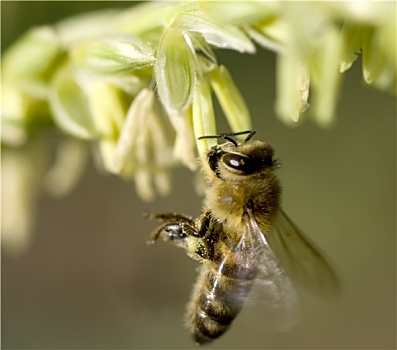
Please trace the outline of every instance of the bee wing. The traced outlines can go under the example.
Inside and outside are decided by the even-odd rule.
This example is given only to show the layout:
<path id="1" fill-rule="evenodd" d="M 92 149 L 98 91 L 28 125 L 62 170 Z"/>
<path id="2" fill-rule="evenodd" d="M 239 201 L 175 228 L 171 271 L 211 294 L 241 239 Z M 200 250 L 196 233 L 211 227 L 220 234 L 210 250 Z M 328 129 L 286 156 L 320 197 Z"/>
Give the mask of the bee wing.
<path id="1" fill-rule="evenodd" d="M 299 311 L 298 298 L 294 288 L 286 272 L 278 260 L 250 210 L 245 218 L 245 226 L 243 236 L 236 250 L 244 250 L 248 251 L 249 261 L 252 266 L 256 266 L 257 272 L 254 285 L 246 302 L 250 306 L 255 306 L 256 313 L 260 313 L 261 317 L 261 324 L 266 321 L 266 328 L 276 330 L 287 330 L 297 323 Z"/>
<path id="2" fill-rule="evenodd" d="M 278 214 L 271 233 L 266 236 L 269 243 L 281 264 L 293 281 L 308 288 L 310 290 L 318 294 L 333 296 L 337 295 L 339 288 L 339 283 L 335 273 L 331 267 L 314 246 L 308 241 L 297 227 L 281 209 Z"/>

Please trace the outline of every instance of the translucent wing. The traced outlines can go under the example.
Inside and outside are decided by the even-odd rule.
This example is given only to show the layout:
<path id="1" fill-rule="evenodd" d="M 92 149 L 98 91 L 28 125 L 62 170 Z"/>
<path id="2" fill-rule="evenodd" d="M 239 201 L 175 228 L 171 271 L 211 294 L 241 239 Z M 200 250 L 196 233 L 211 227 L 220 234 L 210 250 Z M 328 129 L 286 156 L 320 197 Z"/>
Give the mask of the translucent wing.
<path id="1" fill-rule="evenodd" d="M 296 323 L 298 314 L 298 299 L 294 288 L 288 276 L 276 257 L 256 221 L 250 210 L 244 218 L 245 223 L 243 235 L 235 251 L 239 256 L 242 263 L 255 267 L 257 272 L 254 284 L 246 303 L 247 304 L 255 305 L 255 309 L 261 316 L 261 323 L 263 326 L 263 320 L 268 321 L 266 328 L 270 329 L 283 330 L 289 329 Z M 253 311 L 250 310 L 250 316 Z"/>
<path id="2" fill-rule="evenodd" d="M 304 286 L 316 293 L 328 296 L 333 296 L 337 295 L 339 288 L 339 283 L 335 273 L 331 267 L 317 250 L 304 236 L 295 225 L 281 209 L 280 209 L 272 231 L 266 237 L 271 247 L 275 253 L 280 263 L 294 282 Z"/>

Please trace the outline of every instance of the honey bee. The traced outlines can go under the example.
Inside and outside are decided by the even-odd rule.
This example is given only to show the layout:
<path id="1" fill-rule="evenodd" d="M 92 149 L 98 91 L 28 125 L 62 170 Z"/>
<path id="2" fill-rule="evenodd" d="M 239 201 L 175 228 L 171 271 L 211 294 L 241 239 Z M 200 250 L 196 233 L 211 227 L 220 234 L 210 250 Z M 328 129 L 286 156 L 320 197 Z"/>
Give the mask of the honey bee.
<path id="1" fill-rule="evenodd" d="M 338 290 L 338 280 L 331 267 L 280 208 L 281 187 L 275 172 L 279 165 L 272 147 L 265 142 L 252 139 L 256 131 L 248 131 L 238 133 L 203 136 L 198 139 L 209 138 L 223 139 L 227 142 L 212 147 L 208 152 L 206 161 L 201 164 L 208 183 L 202 215 L 195 219 L 185 215 L 171 213 L 163 214 L 149 214 L 149 218 L 161 220 L 161 225 L 152 232 L 148 243 L 154 243 L 159 237 L 185 250 L 188 256 L 203 263 L 187 309 L 186 324 L 197 344 L 205 344 L 221 336 L 229 327 L 242 308 L 253 289 L 262 294 L 267 308 L 285 315 L 285 323 L 289 322 L 298 303 L 296 293 L 291 281 L 303 284 L 319 292 L 331 294 Z M 244 141 L 236 141 L 232 136 L 248 134 Z"/>

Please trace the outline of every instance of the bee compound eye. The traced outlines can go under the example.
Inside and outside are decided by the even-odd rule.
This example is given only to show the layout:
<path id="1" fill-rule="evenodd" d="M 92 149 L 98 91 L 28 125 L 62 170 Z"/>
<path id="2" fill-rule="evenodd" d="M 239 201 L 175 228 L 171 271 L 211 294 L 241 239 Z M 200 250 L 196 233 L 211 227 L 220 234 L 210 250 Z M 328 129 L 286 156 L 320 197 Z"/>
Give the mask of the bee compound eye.
<path id="1" fill-rule="evenodd" d="M 243 173 L 246 175 L 251 174 L 256 171 L 260 168 L 260 164 L 247 156 L 241 154 L 231 153 L 227 153 L 223 156 L 222 160 L 227 166 Z"/>

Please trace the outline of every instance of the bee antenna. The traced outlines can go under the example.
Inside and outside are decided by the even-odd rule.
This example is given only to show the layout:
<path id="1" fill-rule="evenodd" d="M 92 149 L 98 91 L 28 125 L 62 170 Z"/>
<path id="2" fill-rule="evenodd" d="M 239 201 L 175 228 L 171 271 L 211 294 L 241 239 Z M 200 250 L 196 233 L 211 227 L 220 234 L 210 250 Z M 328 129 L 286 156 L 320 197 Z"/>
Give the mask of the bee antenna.
<path id="1" fill-rule="evenodd" d="M 230 142 L 236 147 L 238 146 L 237 141 L 232 138 L 232 137 L 226 135 L 225 134 L 222 138 Z"/>
<path id="2" fill-rule="evenodd" d="M 247 142 L 255 135 L 256 131 L 251 131 L 244 141 L 245 144 Z"/>
<path id="3" fill-rule="evenodd" d="M 198 140 L 202 139 L 211 138 L 221 138 L 226 140 L 230 142 L 236 147 L 238 146 L 237 141 L 232 138 L 232 136 L 235 136 L 245 134 L 249 134 L 244 141 L 244 143 L 248 142 L 253 136 L 256 132 L 257 131 L 241 131 L 243 132 L 229 133 L 223 133 L 215 135 L 206 135 L 198 137 Z"/>

